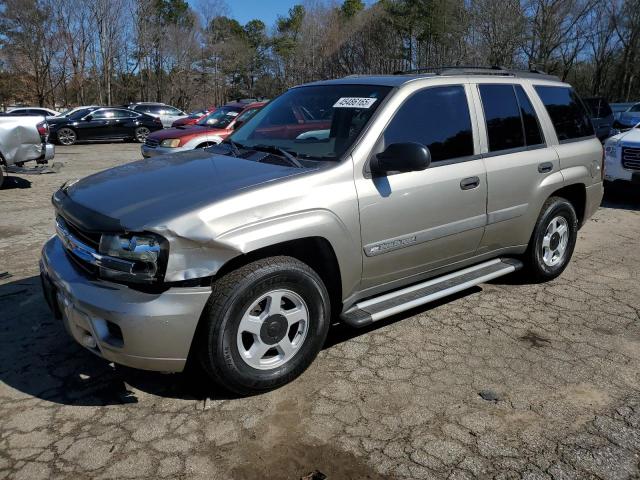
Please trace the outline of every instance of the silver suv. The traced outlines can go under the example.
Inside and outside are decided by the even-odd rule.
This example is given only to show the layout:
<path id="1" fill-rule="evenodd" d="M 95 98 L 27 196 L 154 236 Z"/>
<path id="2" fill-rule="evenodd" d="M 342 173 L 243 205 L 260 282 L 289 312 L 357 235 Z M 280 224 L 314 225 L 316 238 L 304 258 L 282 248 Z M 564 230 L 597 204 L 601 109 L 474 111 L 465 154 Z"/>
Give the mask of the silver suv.
<path id="1" fill-rule="evenodd" d="M 43 247 L 41 268 L 46 297 L 73 337 L 90 351 L 109 360 L 137 368 L 176 372 L 184 369 L 188 359 L 199 361 L 213 380 L 242 395 L 279 387 L 303 373 L 321 349 L 333 318 L 357 328 L 523 268 L 533 282 L 558 277 L 572 257 L 578 230 L 599 206 L 602 196 L 602 150 L 585 108 L 570 86 L 542 73 L 477 69 L 380 76 L 358 76 L 309 84 L 288 90 L 269 104 L 219 146 L 119 166 L 65 186 L 53 195 L 58 232 Z"/>

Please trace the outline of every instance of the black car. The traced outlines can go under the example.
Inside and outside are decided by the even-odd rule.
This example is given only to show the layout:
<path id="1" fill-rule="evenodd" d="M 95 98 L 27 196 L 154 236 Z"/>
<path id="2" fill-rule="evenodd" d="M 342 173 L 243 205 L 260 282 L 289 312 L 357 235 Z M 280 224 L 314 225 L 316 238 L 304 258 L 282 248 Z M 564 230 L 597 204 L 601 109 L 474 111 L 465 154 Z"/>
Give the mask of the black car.
<path id="1" fill-rule="evenodd" d="M 67 117 L 53 118 L 48 119 L 51 138 L 61 145 L 71 145 L 79 141 L 108 140 L 116 140 L 120 139 L 131 140 L 143 143 L 149 133 L 163 128 L 160 120 L 149 115 L 124 108 L 103 107 L 95 108 L 80 109 Z"/>

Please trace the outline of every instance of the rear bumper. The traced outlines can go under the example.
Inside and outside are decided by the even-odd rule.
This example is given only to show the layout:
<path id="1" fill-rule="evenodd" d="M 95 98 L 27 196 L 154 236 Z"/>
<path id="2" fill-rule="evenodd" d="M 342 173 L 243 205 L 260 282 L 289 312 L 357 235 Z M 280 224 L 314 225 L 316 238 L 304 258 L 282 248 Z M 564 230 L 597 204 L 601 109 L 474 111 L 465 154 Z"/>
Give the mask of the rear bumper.
<path id="1" fill-rule="evenodd" d="M 55 154 L 55 147 L 54 145 L 49 143 L 45 143 L 42 147 L 42 152 L 41 156 L 38 160 L 38 163 L 46 163 L 50 160 L 54 158 Z"/>
<path id="2" fill-rule="evenodd" d="M 93 353 L 110 361 L 139 369 L 172 372 L 178 372 L 184 369 L 198 321 L 211 292 L 209 287 L 171 288 L 159 294 L 144 293 L 119 284 L 88 278 L 68 257 L 59 239 L 54 235 L 43 247 L 40 267 L 45 295 L 53 311 L 61 317 L 67 331 L 76 341 Z"/>

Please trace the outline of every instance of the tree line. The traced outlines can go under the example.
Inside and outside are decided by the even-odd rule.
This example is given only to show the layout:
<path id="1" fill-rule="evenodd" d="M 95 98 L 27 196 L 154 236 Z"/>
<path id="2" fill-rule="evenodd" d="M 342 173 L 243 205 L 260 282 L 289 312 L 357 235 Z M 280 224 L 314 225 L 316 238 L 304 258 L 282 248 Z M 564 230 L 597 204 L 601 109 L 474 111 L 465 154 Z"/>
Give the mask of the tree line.
<path id="1" fill-rule="evenodd" d="M 367 5 L 361 0 L 304 0 L 280 16 L 272 26 L 257 18 L 243 25 L 229 16 L 228 4 L 220 0 L 0 0 L 0 107 L 15 103 L 57 107 L 92 104 L 121 104 L 133 101 L 163 101 L 186 109 L 219 104 L 240 97 L 273 97 L 294 84 L 355 74 L 385 74 L 427 67 L 466 65 L 492 65 L 546 71 L 574 84 L 582 95 L 603 95 L 611 101 L 640 100 L 640 0 L 381 0 Z"/>

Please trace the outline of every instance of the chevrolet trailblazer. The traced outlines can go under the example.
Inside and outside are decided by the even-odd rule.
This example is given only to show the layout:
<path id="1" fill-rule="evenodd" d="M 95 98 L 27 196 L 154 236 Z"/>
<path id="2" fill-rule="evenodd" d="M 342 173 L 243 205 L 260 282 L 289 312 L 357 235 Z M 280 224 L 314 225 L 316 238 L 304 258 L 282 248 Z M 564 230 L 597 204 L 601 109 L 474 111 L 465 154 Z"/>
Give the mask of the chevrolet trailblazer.
<path id="1" fill-rule="evenodd" d="M 183 370 L 188 359 L 199 360 L 213 380 L 243 395 L 282 386 L 304 372 L 323 346 L 332 317 L 353 326 L 366 325 L 523 268 L 532 282 L 550 280 L 561 274 L 572 256 L 579 229 L 602 202 L 603 148 L 594 133 L 586 108 L 570 86 L 545 73 L 491 69 L 445 69 L 385 76 L 355 76 L 294 87 L 267 105 L 218 146 L 122 165 L 64 186 L 53 195 L 57 233 L 43 246 L 41 269 L 46 298 L 73 337 L 93 353 L 114 362 L 138 368 L 174 372 Z"/>

